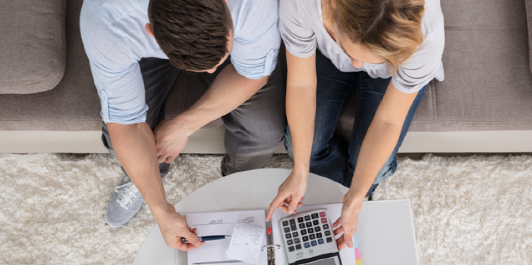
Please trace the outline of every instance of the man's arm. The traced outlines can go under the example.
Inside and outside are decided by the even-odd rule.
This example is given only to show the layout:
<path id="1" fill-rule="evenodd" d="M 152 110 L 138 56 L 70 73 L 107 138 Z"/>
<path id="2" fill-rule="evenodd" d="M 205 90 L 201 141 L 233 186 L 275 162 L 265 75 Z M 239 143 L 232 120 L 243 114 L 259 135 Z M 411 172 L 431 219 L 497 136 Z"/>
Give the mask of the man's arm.
<path id="1" fill-rule="evenodd" d="M 144 198 L 157 221 L 159 225 L 164 238 L 168 246 L 184 250 L 188 250 L 201 245 L 195 234 L 188 230 L 187 225 L 181 215 L 176 212 L 173 206 L 167 202 L 164 189 L 160 175 L 159 168 L 156 157 L 154 136 L 150 128 L 146 122 L 129 125 L 124 125 L 116 123 L 107 123 L 112 144 L 117 157 L 123 167 Z M 182 244 L 180 238 L 183 237 L 194 244 Z"/>
<path id="2" fill-rule="evenodd" d="M 232 64 L 228 64 L 216 78 L 204 95 L 191 107 L 181 114 L 170 120 L 161 123 L 155 130 L 155 138 L 157 145 L 158 162 L 164 162 L 171 163 L 179 154 L 187 144 L 188 137 L 208 123 L 229 113 L 241 105 L 250 98 L 267 83 L 268 75 L 259 79 L 249 79 L 239 74 Z"/>

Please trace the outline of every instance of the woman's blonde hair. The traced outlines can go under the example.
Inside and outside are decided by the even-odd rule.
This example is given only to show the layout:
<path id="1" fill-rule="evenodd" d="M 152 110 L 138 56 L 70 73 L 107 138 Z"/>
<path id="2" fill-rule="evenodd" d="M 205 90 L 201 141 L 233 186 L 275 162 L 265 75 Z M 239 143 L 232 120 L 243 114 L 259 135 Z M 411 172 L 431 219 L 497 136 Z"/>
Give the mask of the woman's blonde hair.
<path id="1" fill-rule="evenodd" d="M 330 6 L 326 8 L 327 16 L 333 19 L 337 24 L 339 30 L 342 34 L 346 34 L 353 42 L 359 44 L 369 52 L 374 55 L 379 56 L 394 68 L 393 73 L 397 71 L 398 66 L 402 64 L 414 54 L 423 41 L 423 36 L 421 28 L 422 20 L 425 8 L 424 5 L 425 0 L 336 0 L 336 8 L 333 10 Z"/>

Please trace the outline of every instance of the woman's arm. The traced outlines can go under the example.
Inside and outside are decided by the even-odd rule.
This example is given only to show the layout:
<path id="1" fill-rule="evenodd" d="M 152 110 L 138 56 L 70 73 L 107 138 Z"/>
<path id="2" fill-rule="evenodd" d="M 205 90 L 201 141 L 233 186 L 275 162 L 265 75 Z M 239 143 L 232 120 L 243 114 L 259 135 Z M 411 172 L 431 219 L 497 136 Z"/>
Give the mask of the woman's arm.
<path id="1" fill-rule="evenodd" d="M 309 171 L 309 164 L 314 134 L 314 127 L 316 107 L 316 91 L 317 87 L 316 66 L 316 58 L 315 53 L 310 57 L 305 59 L 299 58 L 291 54 L 287 50 L 287 81 L 286 110 L 287 118 L 291 133 L 292 139 L 294 162 L 294 171 L 308 175 Z"/>
<path id="2" fill-rule="evenodd" d="M 293 55 L 287 50 L 286 52 L 287 60 L 287 77 L 286 112 L 292 138 L 292 144 L 294 160 L 294 166 L 290 175 L 287 179 L 279 188 L 278 194 L 271 204 L 266 219 L 268 222 L 277 207 L 288 213 L 294 213 L 306 191 L 311 151 L 313 141 L 314 123 L 316 108 L 316 88 L 317 84 L 316 69 L 316 58 L 315 53 L 311 56 L 307 58 L 300 58 Z M 283 204 L 288 203 L 288 207 Z"/>
<path id="3" fill-rule="evenodd" d="M 399 139 L 403 125 L 411 106 L 417 95 L 417 93 L 408 94 L 401 92 L 395 88 L 391 82 L 388 87 L 371 124 L 362 143 L 360 153 L 350 189 L 357 197 L 364 198 L 372 184 L 377 174 L 393 151 Z"/>
<path id="4" fill-rule="evenodd" d="M 363 141 L 353 177 L 352 183 L 348 192 L 345 196 L 341 218 L 334 223 L 335 228 L 341 224 L 343 225 L 335 230 L 335 235 L 344 232 L 342 237 L 338 239 L 338 247 L 341 249 L 346 246 L 352 247 L 352 237 L 356 230 L 359 213 L 361 209 L 362 203 L 376 176 L 393 151 L 399 139 L 403 125 L 411 106 L 418 93 L 407 94 L 399 91 L 390 83 L 380 104 Z"/>

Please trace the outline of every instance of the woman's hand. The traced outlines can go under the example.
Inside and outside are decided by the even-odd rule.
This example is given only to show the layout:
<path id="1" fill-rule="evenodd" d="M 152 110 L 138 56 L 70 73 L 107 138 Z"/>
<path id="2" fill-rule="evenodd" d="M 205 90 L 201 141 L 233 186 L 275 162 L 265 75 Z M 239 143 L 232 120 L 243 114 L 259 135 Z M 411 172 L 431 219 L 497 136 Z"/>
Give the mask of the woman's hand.
<path id="1" fill-rule="evenodd" d="M 280 186 L 278 190 L 278 194 L 270 205 L 266 219 L 266 223 L 270 220 L 276 208 L 280 208 L 283 212 L 287 213 L 292 214 L 297 212 L 296 208 L 302 205 L 303 198 L 305 194 L 307 188 L 308 176 L 308 172 L 297 172 L 293 169 L 291 173 L 288 177 Z"/>
<path id="2" fill-rule="evenodd" d="M 344 197 L 342 210 L 341 217 L 333 224 L 335 236 L 343 233 L 343 235 L 337 239 L 337 244 L 339 251 L 345 247 L 353 248 L 353 244 L 352 239 L 355 232 L 356 232 L 359 214 L 362 206 L 362 202 L 364 201 L 364 197 L 355 196 L 350 190 Z"/>

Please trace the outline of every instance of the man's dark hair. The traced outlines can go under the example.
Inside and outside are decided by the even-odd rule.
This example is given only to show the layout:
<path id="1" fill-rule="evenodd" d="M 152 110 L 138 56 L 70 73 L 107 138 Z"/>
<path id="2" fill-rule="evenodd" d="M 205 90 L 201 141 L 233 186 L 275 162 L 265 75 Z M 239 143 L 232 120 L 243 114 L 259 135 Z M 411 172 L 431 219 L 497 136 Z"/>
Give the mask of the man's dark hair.
<path id="1" fill-rule="evenodd" d="M 179 69 L 187 71 L 202 71 L 210 69 L 219 64 L 221 60 L 228 52 L 227 46 L 229 33 L 232 28 L 232 19 L 226 4 L 224 0 L 150 0 L 148 11 L 148 15 L 155 39 L 164 53 L 168 56 L 171 64 Z"/>

